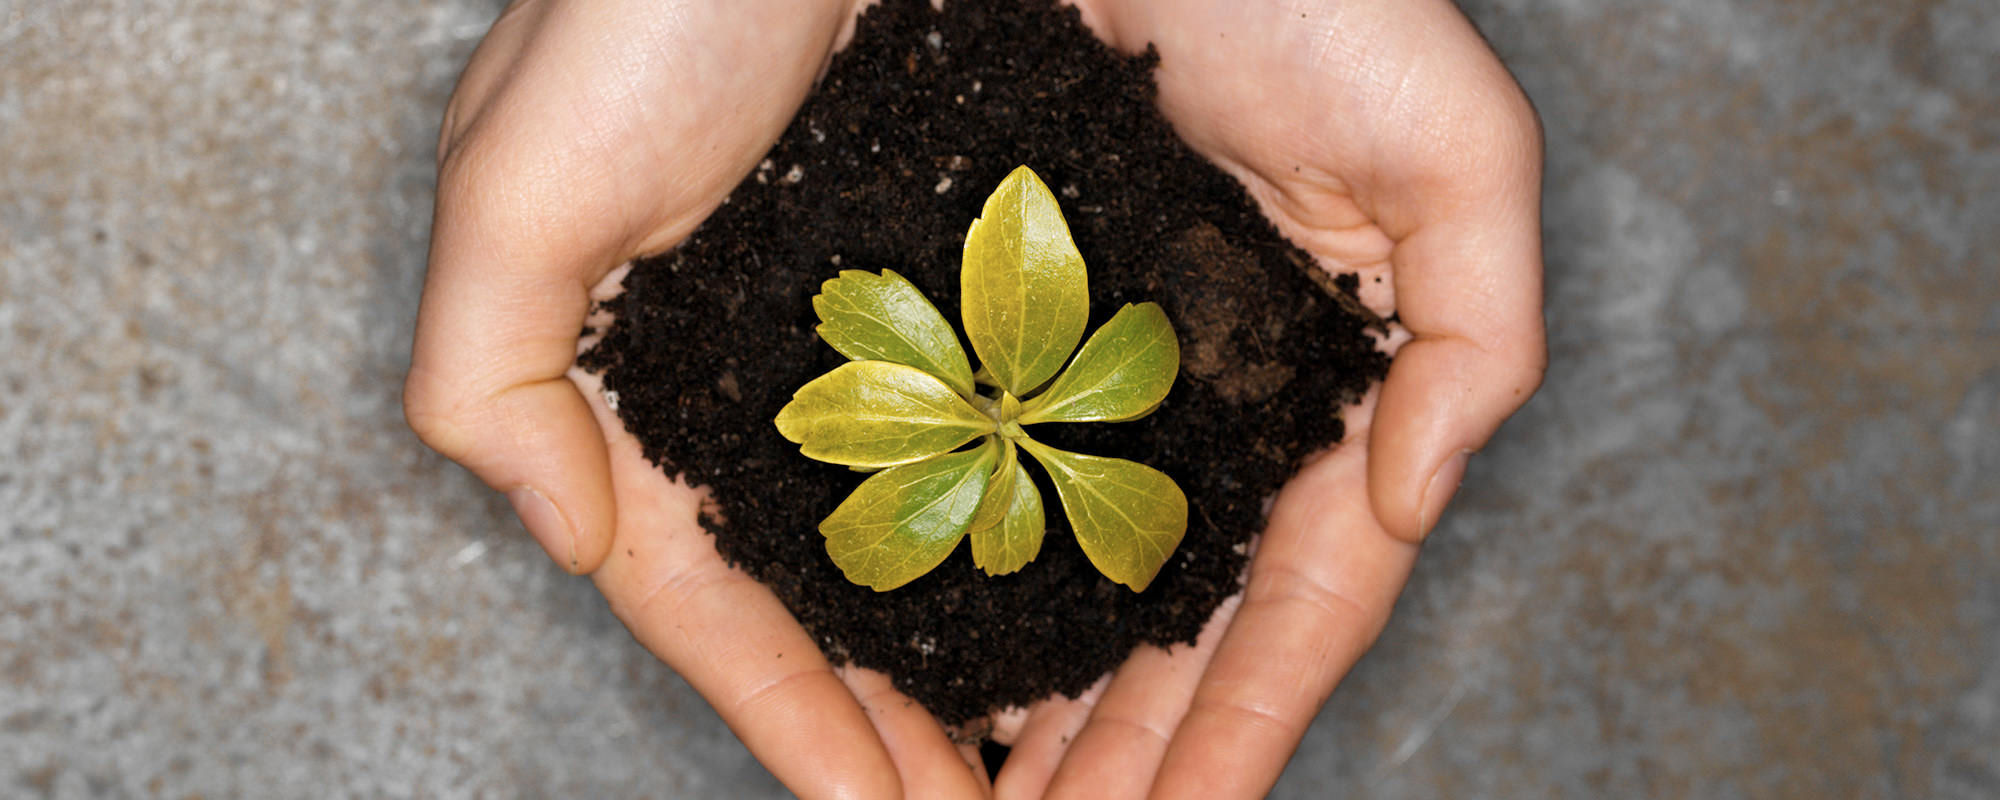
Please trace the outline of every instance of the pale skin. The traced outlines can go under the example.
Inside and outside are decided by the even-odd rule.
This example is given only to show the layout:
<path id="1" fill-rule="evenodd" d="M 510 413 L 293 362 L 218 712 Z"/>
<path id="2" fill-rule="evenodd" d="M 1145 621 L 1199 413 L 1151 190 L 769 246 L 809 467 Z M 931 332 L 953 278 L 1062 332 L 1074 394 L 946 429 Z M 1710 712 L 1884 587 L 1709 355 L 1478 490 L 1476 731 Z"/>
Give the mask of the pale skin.
<path id="1" fill-rule="evenodd" d="M 1093 797 L 1250 798 L 1267 794 L 1323 702 L 1383 628 L 1421 547 L 1476 451 L 1539 385 L 1545 366 L 1539 225 L 1541 134 L 1529 102 L 1467 21 L 1447 0 L 1079 0 L 1087 24 L 1118 49 L 1159 48 L 1160 106 L 1187 142 L 1240 179 L 1279 229 L 1332 270 L 1361 274 L 1364 302 L 1403 323 L 1383 344 L 1395 353 L 1388 380 L 1349 415 L 1349 439 L 1306 465 L 1277 497 L 1240 597 L 1223 606 L 1195 647 L 1143 648 L 1090 692 L 996 715 L 994 736 L 1015 748 L 997 776 L 875 672 L 835 669 L 769 591 L 723 563 L 694 521 L 701 497 L 646 463 L 586 375 L 570 369 L 592 293 L 614 291 L 616 267 L 680 242 L 763 157 L 851 27 L 858 3 L 844 0 L 520 0 L 501 17 L 468 64 L 445 117 L 431 257 L 404 406 L 422 440 L 509 495 L 526 526 L 561 567 L 591 576 L 635 638 L 684 676 L 777 778 L 803 798 Z"/>

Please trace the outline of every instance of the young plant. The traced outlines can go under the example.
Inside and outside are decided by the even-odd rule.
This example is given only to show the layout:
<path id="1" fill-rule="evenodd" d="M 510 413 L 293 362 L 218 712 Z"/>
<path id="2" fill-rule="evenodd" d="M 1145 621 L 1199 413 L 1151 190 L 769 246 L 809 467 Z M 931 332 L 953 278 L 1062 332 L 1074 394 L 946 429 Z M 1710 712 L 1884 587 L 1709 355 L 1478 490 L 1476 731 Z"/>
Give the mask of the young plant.
<path id="1" fill-rule="evenodd" d="M 874 473 L 819 525 L 831 557 L 849 579 L 883 592 L 903 585 L 941 564 L 969 532 L 974 563 L 991 576 L 1016 572 L 1036 556 L 1044 536 L 1044 500 L 1019 457 L 1024 450 L 1050 475 L 1082 551 L 1107 578 L 1142 592 L 1185 535 L 1188 502 L 1179 487 L 1165 473 L 1131 461 L 1066 452 L 1033 440 L 1023 426 L 1052 422 L 1128 421 L 1147 415 L 1164 399 L 1178 372 L 1179 348 L 1174 330 L 1157 303 L 1126 304 L 1078 349 L 1088 316 L 1086 271 L 1054 195 L 1025 165 L 1004 178 L 968 231 L 961 268 L 962 314 L 966 334 L 983 367 L 976 375 L 951 326 L 915 286 L 893 271 L 843 271 L 813 299 L 821 337 L 851 361 L 802 386 L 774 420 L 779 431 L 808 457 Z"/>

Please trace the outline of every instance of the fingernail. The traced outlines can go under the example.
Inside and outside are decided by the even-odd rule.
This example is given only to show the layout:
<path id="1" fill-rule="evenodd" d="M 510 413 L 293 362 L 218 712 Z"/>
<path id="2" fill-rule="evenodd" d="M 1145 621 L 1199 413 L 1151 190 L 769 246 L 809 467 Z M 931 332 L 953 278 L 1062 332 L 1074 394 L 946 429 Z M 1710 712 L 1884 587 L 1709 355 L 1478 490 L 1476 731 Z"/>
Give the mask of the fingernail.
<path id="1" fill-rule="evenodd" d="M 1440 465 L 1428 483 L 1420 503 L 1418 534 L 1420 538 L 1427 536 L 1440 517 L 1444 509 L 1461 484 L 1472 450 L 1461 450 Z"/>
<path id="2" fill-rule="evenodd" d="M 562 513 L 545 495 L 530 487 L 522 486 L 509 492 L 507 496 L 515 512 L 523 524 L 544 548 L 551 558 L 568 567 L 575 567 L 575 535 Z"/>

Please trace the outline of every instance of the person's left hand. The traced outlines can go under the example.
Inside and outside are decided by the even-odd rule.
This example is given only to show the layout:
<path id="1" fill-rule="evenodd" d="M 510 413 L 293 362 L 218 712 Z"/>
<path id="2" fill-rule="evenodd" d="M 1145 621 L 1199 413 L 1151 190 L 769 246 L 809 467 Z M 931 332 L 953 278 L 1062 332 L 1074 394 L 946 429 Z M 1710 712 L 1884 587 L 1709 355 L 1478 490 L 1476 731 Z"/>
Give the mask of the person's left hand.
<path id="1" fill-rule="evenodd" d="M 1280 230 L 1332 271 L 1360 273 L 1363 302 L 1402 324 L 1384 346 L 1395 354 L 1387 381 L 1357 408 L 1347 409 L 1348 439 L 1304 467 L 1278 495 L 1250 566 L 1245 593 L 1221 607 L 1193 648 L 1140 647 L 1109 679 L 1078 700 L 1058 698 L 996 718 L 995 739 L 1014 747 L 994 783 L 999 798 L 1255 798 L 1269 793 L 1324 701 L 1382 630 L 1426 536 L 1460 481 L 1467 459 L 1538 386 L 1546 364 L 1540 293 L 1540 128 L 1527 99 L 1466 19 L 1446 0 L 1370 0 L 1222 3 L 1193 0 L 1077 0 L 1098 35 L 1128 51 L 1156 45 L 1161 110 L 1194 148 L 1239 178 Z"/>
<path id="2" fill-rule="evenodd" d="M 404 396 L 407 419 L 422 440 L 509 496 L 527 528 L 560 566 L 592 576 L 619 620 L 709 702 L 754 755 L 793 792 L 806 798 L 982 797 L 988 789 L 976 754 L 961 753 L 927 711 L 904 700 L 877 672 L 832 669 L 814 641 L 768 588 L 724 563 L 695 521 L 700 499 L 653 467 L 605 404 L 594 379 L 571 368 L 595 288 L 621 263 L 674 246 L 723 200 L 781 133 L 855 17 L 854 0 L 517 0 L 496 22 L 469 62 L 448 108 L 439 144 L 439 182 L 430 263 Z"/>

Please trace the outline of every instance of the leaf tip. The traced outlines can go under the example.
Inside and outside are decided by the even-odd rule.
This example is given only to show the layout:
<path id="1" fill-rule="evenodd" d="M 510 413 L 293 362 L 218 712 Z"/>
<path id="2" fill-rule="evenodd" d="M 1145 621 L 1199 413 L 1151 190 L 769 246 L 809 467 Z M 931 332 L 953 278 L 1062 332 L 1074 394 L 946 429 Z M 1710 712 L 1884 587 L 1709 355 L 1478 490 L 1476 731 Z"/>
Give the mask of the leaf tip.
<path id="1" fill-rule="evenodd" d="M 796 444 L 803 444 L 807 435 L 802 422 L 798 408 L 798 403 L 795 399 L 784 406 L 772 421 L 783 437 Z"/>

